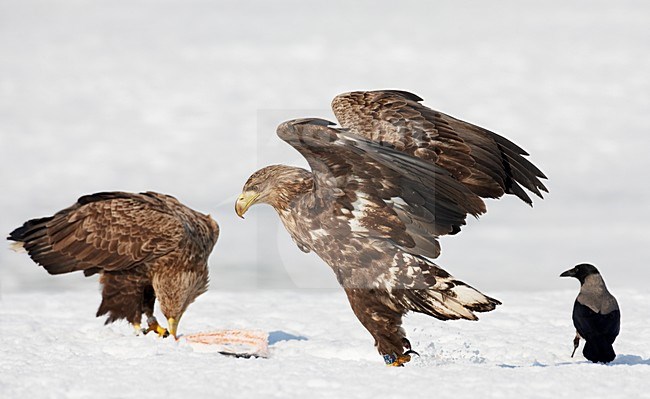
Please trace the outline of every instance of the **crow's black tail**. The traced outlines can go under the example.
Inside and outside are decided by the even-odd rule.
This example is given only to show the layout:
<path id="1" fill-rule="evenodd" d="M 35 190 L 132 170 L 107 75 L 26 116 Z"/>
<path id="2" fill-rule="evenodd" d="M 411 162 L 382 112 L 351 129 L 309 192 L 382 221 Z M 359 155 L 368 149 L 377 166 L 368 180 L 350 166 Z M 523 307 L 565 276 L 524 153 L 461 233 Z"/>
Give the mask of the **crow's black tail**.
<path id="1" fill-rule="evenodd" d="M 609 340 L 605 337 L 599 336 L 601 337 L 595 337 L 587 341 L 586 342 L 583 351 L 583 355 L 589 360 L 593 362 L 597 362 L 608 363 L 615 359 L 616 355 L 613 349 L 612 345 Z"/>

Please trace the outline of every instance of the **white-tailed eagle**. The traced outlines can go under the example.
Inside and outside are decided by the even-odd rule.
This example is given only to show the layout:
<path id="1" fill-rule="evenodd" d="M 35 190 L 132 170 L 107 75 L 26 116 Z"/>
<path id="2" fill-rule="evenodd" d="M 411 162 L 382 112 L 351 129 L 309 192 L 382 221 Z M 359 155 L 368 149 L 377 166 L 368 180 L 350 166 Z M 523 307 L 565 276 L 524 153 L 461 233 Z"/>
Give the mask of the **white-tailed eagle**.
<path id="1" fill-rule="evenodd" d="M 323 119 L 299 119 L 282 123 L 277 130 L 278 136 L 299 151 L 309 163 L 311 170 L 281 165 L 268 166 L 256 172 L 248 179 L 236 204 L 236 212 L 241 217 L 252 204 L 265 203 L 274 207 L 294 241 L 305 252 L 314 251 L 332 268 L 347 295 L 353 312 L 374 338 L 377 349 L 388 364 L 400 365 L 410 360 L 411 348 L 401 324 L 403 315 L 409 311 L 420 312 L 442 320 L 457 319 L 477 320 L 475 313 L 490 311 L 501 303 L 453 277 L 430 260 L 440 254 L 438 236 L 458 233 L 468 214 L 477 216 L 487 211 L 482 198 L 498 198 L 505 194 L 514 194 L 527 203 L 533 203 L 523 187 L 542 198 L 544 174 L 524 157 L 527 153 L 509 140 L 487 130 L 425 107 L 418 96 L 407 92 L 390 90 L 341 94 L 333 100 L 332 107 L 341 127 Z"/>
<path id="2" fill-rule="evenodd" d="M 148 331 L 154 331 L 161 335 L 167 335 L 167 330 L 159 326 L 153 314 L 155 299 L 159 301 L 161 310 L 168 322 L 168 332 L 176 337 L 178 323 L 186 308 L 208 288 L 208 258 L 218 238 L 220 228 L 211 217 L 192 210 L 173 197 L 152 192 L 137 194 L 121 192 L 104 192 L 81 197 L 75 204 L 49 217 L 30 220 L 9 234 L 8 240 L 16 241 L 14 246 L 23 248 L 35 262 L 42 266 L 52 275 L 81 271 L 87 276 L 99 273 L 102 287 L 102 301 L 97 312 L 97 317 L 108 314 L 106 324 L 125 318 L 139 331 L 143 313 L 147 316 Z"/>

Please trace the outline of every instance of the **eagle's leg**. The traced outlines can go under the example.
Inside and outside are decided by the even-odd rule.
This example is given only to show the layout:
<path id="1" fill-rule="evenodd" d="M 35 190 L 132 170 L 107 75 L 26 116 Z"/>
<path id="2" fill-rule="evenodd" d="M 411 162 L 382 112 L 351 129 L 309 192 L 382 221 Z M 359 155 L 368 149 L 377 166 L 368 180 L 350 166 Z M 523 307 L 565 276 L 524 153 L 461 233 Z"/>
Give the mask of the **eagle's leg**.
<path id="1" fill-rule="evenodd" d="M 388 306 L 391 302 L 389 297 L 383 292 L 373 289 L 345 288 L 346 293 L 353 311 L 359 320 L 375 339 L 375 346 L 388 366 L 401 366 L 411 360 L 410 342 L 406 339 L 404 331 L 401 326 L 403 313 L 394 306 Z"/>
<path id="2" fill-rule="evenodd" d="M 156 298 L 155 293 L 152 286 L 146 286 L 143 292 L 143 311 L 147 317 L 147 329 L 144 330 L 145 335 L 146 334 L 153 331 L 163 338 L 169 336 L 168 330 L 159 325 L 154 315 L 154 307 Z"/>
<path id="3" fill-rule="evenodd" d="M 577 331 L 576 334 L 576 335 L 573 341 L 574 348 L 571 357 L 573 358 L 576 351 L 579 345 L 579 342 L 581 337 Z"/>
<path id="4" fill-rule="evenodd" d="M 108 314 L 105 324 L 108 324 L 120 319 L 126 319 L 134 328 L 137 334 L 143 332 L 140 325 L 142 317 L 142 286 L 138 275 L 129 273 L 120 273 L 102 272 L 100 278 L 100 282 L 102 286 L 102 301 L 96 315 L 97 317 Z"/>

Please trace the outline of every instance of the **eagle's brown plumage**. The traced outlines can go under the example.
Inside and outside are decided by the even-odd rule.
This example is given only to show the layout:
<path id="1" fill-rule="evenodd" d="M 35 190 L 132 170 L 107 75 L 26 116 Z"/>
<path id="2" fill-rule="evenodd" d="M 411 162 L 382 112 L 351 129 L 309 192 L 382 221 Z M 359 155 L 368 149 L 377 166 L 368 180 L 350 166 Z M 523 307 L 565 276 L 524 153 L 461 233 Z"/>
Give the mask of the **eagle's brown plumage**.
<path id="1" fill-rule="evenodd" d="M 539 178 L 545 178 L 544 174 L 524 157 L 529 154 L 515 144 L 495 133 L 426 107 L 420 104 L 421 98 L 411 93 L 400 91 L 374 91 L 372 92 L 352 92 L 339 95 L 332 101 L 332 108 L 341 126 L 353 133 L 374 141 L 383 143 L 408 154 L 436 164 L 445 169 L 477 195 L 484 198 L 499 198 L 505 193 L 514 194 L 527 203 L 532 205 L 532 201 L 521 186 L 541 197 L 541 191 L 548 191 Z"/>
<path id="2" fill-rule="evenodd" d="M 158 299 L 163 313 L 167 319 L 178 321 L 187 308 L 208 286 L 208 257 L 218 239 L 219 229 L 217 224 L 210 216 L 191 210 L 173 197 L 152 192 L 137 194 L 121 192 L 104 192 L 81 197 L 75 204 L 49 217 L 30 220 L 9 234 L 8 239 L 20 243 L 32 259 L 54 275 L 82 270 L 86 276 L 101 273 L 102 301 L 96 316 L 108 314 L 106 324 L 122 318 L 138 326 L 143 313 L 148 316 L 150 324 L 155 322 L 153 315 L 154 301 Z"/>
<path id="3" fill-rule="evenodd" d="M 523 156 L 527 153 L 500 135 L 424 107 L 416 95 L 400 91 L 348 92 L 333 100 L 333 108 L 342 128 L 333 127 L 334 123 L 319 119 L 298 119 L 281 124 L 278 128 L 279 137 L 294 147 L 307 159 L 312 171 L 281 165 L 269 166 L 254 173 L 247 182 L 235 206 L 240 217 L 253 203 L 267 203 L 274 207 L 293 239 L 304 252 L 314 251 L 331 266 L 347 294 L 354 313 L 373 336 L 378 350 L 389 363 L 399 364 L 409 359 L 404 351 L 409 345 L 401 328 L 402 315 L 409 311 L 424 313 L 440 319 L 478 319 L 474 313 L 493 310 L 500 302 L 455 279 L 428 259 L 439 256 L 438 236 L 458 233 L 468 214 L 477 216 L 487 211 L 482 198 L 497 198 L 506 193 L 515 195 L 528 203 L 532 202 L 521 186 L 540 196 L 546 189 L 540 180 L 546 177 Z"/>

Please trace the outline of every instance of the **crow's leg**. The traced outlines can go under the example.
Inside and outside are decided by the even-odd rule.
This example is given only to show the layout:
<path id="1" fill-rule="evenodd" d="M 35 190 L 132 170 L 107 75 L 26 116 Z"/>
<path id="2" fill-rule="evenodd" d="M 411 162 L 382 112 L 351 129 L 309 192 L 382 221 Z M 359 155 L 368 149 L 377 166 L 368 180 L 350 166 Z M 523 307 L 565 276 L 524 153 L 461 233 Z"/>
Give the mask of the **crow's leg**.
<path id="1" fill-rule="evenodd" d="M 576 335 L 573 341 L 574 348 L 571 357 L 573 358 L 576 351 L 579 345 L 579 340 L 580 342 L 581 337 L 577 331 L 576 330 Z"/>

